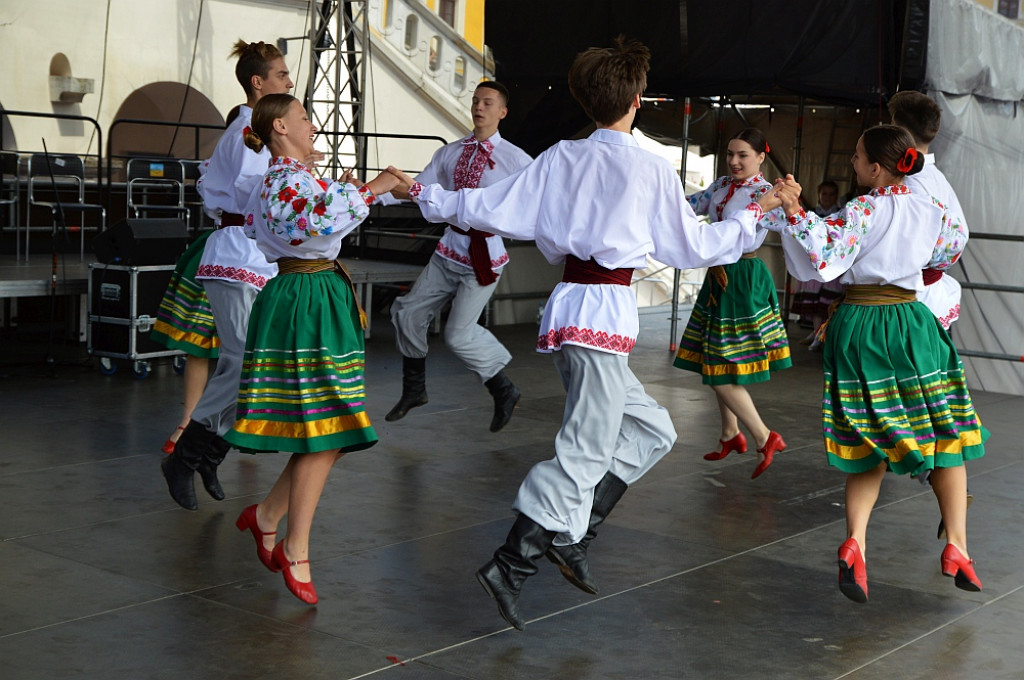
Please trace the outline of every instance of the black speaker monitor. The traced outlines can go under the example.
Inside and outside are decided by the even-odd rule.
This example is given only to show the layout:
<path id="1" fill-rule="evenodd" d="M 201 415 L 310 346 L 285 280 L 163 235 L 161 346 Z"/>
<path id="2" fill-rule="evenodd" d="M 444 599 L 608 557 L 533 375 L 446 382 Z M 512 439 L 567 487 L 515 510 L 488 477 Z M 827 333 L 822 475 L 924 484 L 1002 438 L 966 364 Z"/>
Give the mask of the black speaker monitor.
<path id="1" fill-rule="evenodd" d="M 104 264 L 131 266 L 160 265 L 174 264 L 188 246 L 188 232 L 186 223 L 180 219 L 168 218 L 157 219 L 127 218 L 96 236 L 92 242 L 93 250 L 98 261 Z"/>

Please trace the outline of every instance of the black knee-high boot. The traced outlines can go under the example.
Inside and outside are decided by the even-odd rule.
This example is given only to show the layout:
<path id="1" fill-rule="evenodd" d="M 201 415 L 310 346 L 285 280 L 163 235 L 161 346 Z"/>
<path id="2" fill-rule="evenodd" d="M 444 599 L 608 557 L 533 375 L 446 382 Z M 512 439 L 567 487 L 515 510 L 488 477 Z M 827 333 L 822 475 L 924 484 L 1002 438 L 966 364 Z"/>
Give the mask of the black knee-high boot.
<path id="1" fill-rule="evenodd" d="M 546 552 L 548 559 L 557 565 L 564 577 L 571 583 L 588 594 L 598 594 L 598 586 L 591 576 L 587 554 L 588 545 L 596 536 L 596 529 L 606 518 L 628 488 L 626 483 L 610 472 L 603 477 L 595 488 L 593 505 L 588 529 L 583 539 L 576 544 L 564 546 L 551 545 Z"/>
<path id="2" fill-rule="evenodd" d="M 524 630 L 525 623 L 519 613 L 518 600 L 524 580 L 538 571 L 536 560 L 542 557 L 557 533 L 545 529 L 524 514 L 520 513 L 508 535 L 505 543 L 494 554 L 494 558 L 477 571 L 477 579 L 493 599 L 497 602 L 500 614 L 507 622 L 519 630 Z"/>
<path id="3" fill-rule="evenodd" d="M 391 422 L 402 418 L 413 408 L 427 404 L 428 400 L 425 385 L 425 366 L 426 358 L 412 358 L 403 356 L 403 388 L 402 395 L 399 401 L 385 416 L 385 420 Z"/>
<path id="4" fill-rule="evenodd" d="M 228 442 L 218 435 L 206 431 L 208 436 L 204 449 L 202 458 L 197 468 L 205 488 L 209 495 L 216 500 L 224 500 L 225 494 L 217 476 L 217 468 L 224 459 L 231 446 Z"/>
<path id="5" fill-rule="evenodd" d="M 494 400 L 494 412 L 490 426 L 490 432 L 496 432 L 502 429 L 510 420 L 521 395 L 520 391 L 500 369 L 497 374 L 484 383 Z"/>
<path id="6" fill-rule="evenodd" d="M 199 423 L 191 419 L 175 445 L 173 453 L 162 460 L 161 466 L 171 497 L 181 506 L 188 510 L 197 510 L 198 506 L 194 485 L 194 474 L 202 461 L 209 432 Z"/>

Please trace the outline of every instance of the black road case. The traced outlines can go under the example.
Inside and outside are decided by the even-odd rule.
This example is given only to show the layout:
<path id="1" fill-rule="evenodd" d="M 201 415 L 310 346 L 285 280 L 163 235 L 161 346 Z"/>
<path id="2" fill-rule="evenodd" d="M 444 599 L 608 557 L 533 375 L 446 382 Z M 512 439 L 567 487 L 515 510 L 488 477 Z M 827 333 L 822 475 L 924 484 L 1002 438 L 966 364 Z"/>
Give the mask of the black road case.
<path id="1" fill-rule="evenodd" d="M 175 265 L 127 266 L 90 263 L 88 294 L 88 352 L 101 358 L 101 371 L 110 374 L 117 370 L 111 359 L 126 359 L 133 362 L 132 367 L 135 377 L 144 378 L 149 374 L 151 366 L 148 359 L 159 357 L 175 357 L 174 369 L 180 373 L 184 365 L 184 352 L 171 350 L 151 339 L 149 333 L 155 323 L 161 300 L 174 270 Z"/>

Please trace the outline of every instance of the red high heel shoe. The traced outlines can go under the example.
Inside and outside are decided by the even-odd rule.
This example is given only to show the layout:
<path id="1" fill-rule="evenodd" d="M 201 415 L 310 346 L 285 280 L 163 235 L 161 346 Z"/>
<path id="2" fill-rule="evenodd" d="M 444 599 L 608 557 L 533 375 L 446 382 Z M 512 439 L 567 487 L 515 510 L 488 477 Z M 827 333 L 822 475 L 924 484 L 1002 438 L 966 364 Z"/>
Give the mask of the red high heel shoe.
<path id="1" fill-rule="evenodd" d="M 720 460 L 726 457 L 731 452 L 745 453 L 747 450 L 747 442 L 745 436 L 740 432 L 730 440 L 724 441 L 720 440 L 720 449 L 704 455 L 704 460 L 715 461 Z"/>
<path id="2" fill-rule="evenodd" d="M 236 527 L 241 531 L 249 530 L 255 539 L 258 558 L 267 568 L 274 572 L 281 571 L 274 562 L 271 550 L 266 549 L 263 544 L 263 538 L 267 536 L 275 536 L 277 532 L 264 532 L 259 529 L 256 510 L 257 506 L 254 504 L 244 509 L 236 521 Z"/>
<path id="3" fill-rule="evenodd" d="M 172 438 L 168 438 L 164 444 L 162 445 L 161 450 L 164 454 L 172 454 L 176 445 L 176 441 Z M 182 426 L 178 426 L 175 431 L 183 431 L 185 428 Z"/>
<path id="4" fill-rule="evenodd" d="M 764 447 L 756 449 L 763 456 L 763 460 L 759 464 L 751 476 L 752 480 L 761 475 L 772 463 L 774 454 L 778 451 L 786 449 L 786 444 L 780 435 L 774 431 L 771 431 Z"/>
<path id="5" fill-rule="evenodd" d="M 982 583 L 978 578 L 973 567 L 975 561 L 964 556 L 960 550 L 949 542 L 941 554 L 941 569 L 944 576 L 954 577 L 956 587 L 969 591 L 976 592 L 982 590 Z"/>
<path id="6" fill-rule="evenodd" d="M 838 551 L 839 577 L 839 588 L 846 597 L 858 603 L 866 603 L 868 599 L 868 587 L 866 573 L 866 566 L 859 545 L 855 539 L 850 537 L 840 547 Z"/>
<path id="7" fill-rule="evenodd" d="M 284 551 L 284 541 L 277 543 L 271 556 L 275 564 L 283 573 L 286 586 L 297 598 L 310 605 L 318 603 L 318 597 L 312 582 L 301 582 L 294 578 L 290 571 L 290 567 L 309 563 L 309 560 L 289 561 Z"/>

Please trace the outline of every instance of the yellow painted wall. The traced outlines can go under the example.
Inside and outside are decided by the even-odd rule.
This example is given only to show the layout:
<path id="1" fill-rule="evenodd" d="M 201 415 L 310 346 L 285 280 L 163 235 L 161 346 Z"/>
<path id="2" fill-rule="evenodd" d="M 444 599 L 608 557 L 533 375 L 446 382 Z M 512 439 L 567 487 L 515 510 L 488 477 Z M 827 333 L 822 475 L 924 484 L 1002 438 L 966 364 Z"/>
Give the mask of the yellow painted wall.
<path id="1" fill-rule="evenodd" d="M 483 51 L 484 43 L 484 10 L 485 0 L 465 0 L 464 31 L 464 38 L 478 50 Z"/>

